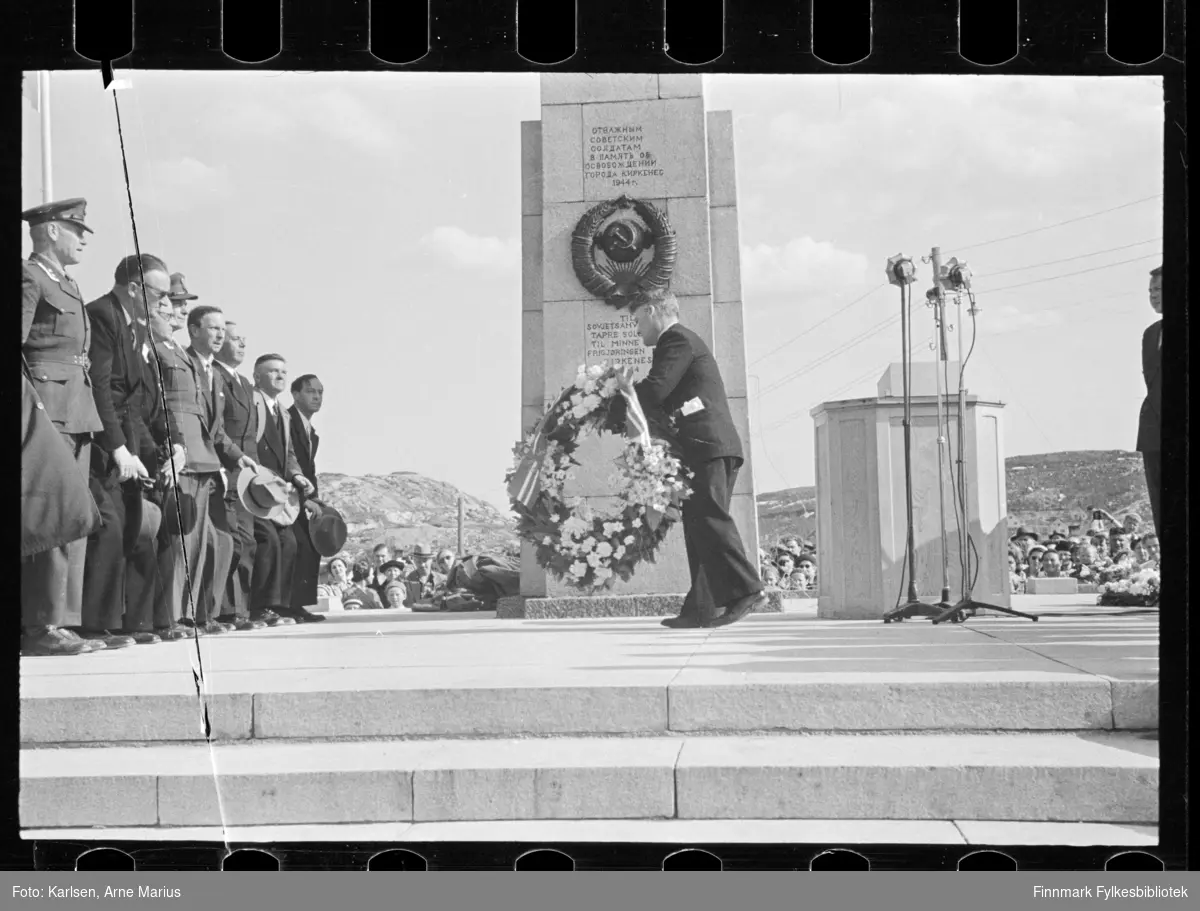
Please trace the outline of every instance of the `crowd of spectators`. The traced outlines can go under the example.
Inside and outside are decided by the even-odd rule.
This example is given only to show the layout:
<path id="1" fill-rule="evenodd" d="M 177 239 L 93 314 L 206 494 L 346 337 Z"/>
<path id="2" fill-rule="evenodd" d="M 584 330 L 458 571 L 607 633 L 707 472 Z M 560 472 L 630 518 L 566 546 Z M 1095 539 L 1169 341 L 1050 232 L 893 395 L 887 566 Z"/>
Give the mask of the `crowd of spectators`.
<path id="1" fill-rule="evenodd" d="M 1025 593 L 1028 578 L 1073 578 L 1081 585 L 1099 585 L 1127 578 L 1139 569 L 1159 569 L 1160 554 L 1158 536 L 1152 531 L 1143 530 L 1140 517 L 1129 513 L 1119 522 L 1104 510 L 1093 510 L 1094 519 L 1082 535 L 1076 526 L 1050 532 L 1044 543 L 1036 532 L 1024 527 L 1018 528 L 1011 540 L 1008 555 L 1011 589 L 1013 593 Z"/>
<path id="2" fill-rule="evenodd" d="M 406 553 L 397 554 L 391 545 L 381 542 L 375 546 L 369 559 L 352 561 L 342 556 L 333 557 L 326 565 L 318 592 L 319 597 L 335 600 L 342 610 L 396 609 L 406 611 L 454 611 L 493 610 L 499 597 L 519 593 L 519 572 L 510 561 L 488 556 L 460 555 L 448 548 L 435 552 L 426 545 L 418 544 Z"/>
<path id="3" fill-rule="evenodd" d="M 801 542 L 798 537 L 789 535 L 781 538 L 775 546 L 759 550 L 759 567 L 760 577 L 767 586 L 784 591 L 808 593 L 816 593 L 817 586 L 816 542 L 808 541 Z"/>

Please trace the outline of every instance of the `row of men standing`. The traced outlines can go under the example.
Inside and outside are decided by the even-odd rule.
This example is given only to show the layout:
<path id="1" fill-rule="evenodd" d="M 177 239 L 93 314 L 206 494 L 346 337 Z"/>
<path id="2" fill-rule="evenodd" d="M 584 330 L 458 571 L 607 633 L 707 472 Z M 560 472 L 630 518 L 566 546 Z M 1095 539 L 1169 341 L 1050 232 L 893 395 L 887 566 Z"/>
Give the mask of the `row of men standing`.
<path id="1" fill-rule="evenodd" d="M 87 244 L 86 201 L 75 198 L 25 211 L 34 251 L 23 264 L 22 346 L 27 425 L 22 447 L 22 649 L 26 655 L 66 655 L 325 619 L 304 609 L 315 602 L 319 558 L 308 534 L 309 511 L 317 511 L 315 457 L 318 439 L 310 423 L 324 395 L 319 380 L 308 374 L 291 385 L 294 403 L 287 418 L 278 398 L 287 386 L 287 361 L 279 354 L 257 358 L 253 383 L 237 369 L 245 358 L 245 339 L 216 307 L 190 306 L 196 298 L 160 258 L 147 254 L 124 258 L 115 269 L 113 289 L 88 305 L 65 267 L 79 262 Z M 274 486 L 292 487 L 286 494 L 299 507 L 290 512 L 256 494 Z M 185 328 L 190 344 L 181 347 L 171 334 Z"/>

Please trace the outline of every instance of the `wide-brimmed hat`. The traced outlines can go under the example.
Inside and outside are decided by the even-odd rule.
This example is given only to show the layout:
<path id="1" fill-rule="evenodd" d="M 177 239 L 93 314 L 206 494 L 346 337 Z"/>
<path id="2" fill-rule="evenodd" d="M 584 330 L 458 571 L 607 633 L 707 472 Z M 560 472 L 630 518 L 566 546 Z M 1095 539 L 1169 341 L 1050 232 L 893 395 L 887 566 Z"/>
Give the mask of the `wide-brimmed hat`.
<path id="1" fill-rule="evenodd" d="M 199 298 L 197 294 L 190 293 L 186 286 L 185 276 L 181 273 L 173 273 L 170 277 L 170 285 L 169 298 L 173 301 L 182 301 L 195 300 Z"/>
<path id="2" fill-rule="evenodd" d="M 411 556 L 416 557 L 427 557 L 431 558 L 435 555 L 432 550 L 428 545 L 422 544 L 417 544 L 412 549 Z"/>
<path id="3" fill-rule="evenodd" d="M 140 542 L 154 542 L 162 525 L 162 512 L 159 505 L 141 495 L 135 501 L 132 497 L 126 504 L 127 515 L 124 529 L 123 546 L 127 555 L 133 552 Z"/>
<path id="4" fill-rule="evenodd" d="M 85 224 L 86 208 L 86 200 L 82 198 L 70 198 L 64 200 L 47 203 L 29 209 L 21 213 L 21 218 L 31 226 L 57 221 L 67 222 L 73 224 L 90 233 L 95 233 Z"/>
<path id="5" fill-rule="evenodd" d="M 402 561 L 396 560 L 391 560 L 381 565 L 378 569 L 378 573 L 384 573 L 390 568 L 394 567 L 406 572 L 407 572 L 408 568 Z"/>
<path id="6" fill-rule="evenodd" d="M 1011 540 L 1016 540 L 1022 537 L 1032 537 L 1035 541 L 1039 540 L 1039 535 L 1035 532 L 1024 526 L 1020 526 L 1010 539 Z"/>
<path id="7" fill-rule="evenodd" d="M 308 519 L 307 525 L 309 537 L 315 551 L 322 557 L 331 557 L 340 552 L 348 537 L 348 530 L 344 519 L 338 510 L 318 500 L 310 499 L 321 511 Z"/>
<path id="8" fill-rule="evenodd" d="M 287 506 L 289 499 L 294 493 L 291 487 L 278 475 L 260 465 L 242 470 L 238 473 L 236 480 L 237 495 L 244 508 L 253 516 L 264 519 L 272 519 L 281 515 Z"/>

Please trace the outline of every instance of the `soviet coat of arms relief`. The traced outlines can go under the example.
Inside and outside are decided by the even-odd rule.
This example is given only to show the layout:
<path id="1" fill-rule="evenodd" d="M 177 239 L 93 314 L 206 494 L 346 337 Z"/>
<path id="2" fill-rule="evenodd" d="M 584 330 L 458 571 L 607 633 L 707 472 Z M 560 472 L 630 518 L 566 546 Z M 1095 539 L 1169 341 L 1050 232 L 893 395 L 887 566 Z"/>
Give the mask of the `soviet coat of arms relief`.
<path id="1" fill-rule="evenodd" d="M 669 286 L 677 254 L 676 236 L 664 212 L 649 202 L 623 196 L 603 202 L 590 209 L 579 221 L 572 235 L 572 262 L 577 277 L 586 290 L 618 309 L 624 309 L 637 294 Z"/>

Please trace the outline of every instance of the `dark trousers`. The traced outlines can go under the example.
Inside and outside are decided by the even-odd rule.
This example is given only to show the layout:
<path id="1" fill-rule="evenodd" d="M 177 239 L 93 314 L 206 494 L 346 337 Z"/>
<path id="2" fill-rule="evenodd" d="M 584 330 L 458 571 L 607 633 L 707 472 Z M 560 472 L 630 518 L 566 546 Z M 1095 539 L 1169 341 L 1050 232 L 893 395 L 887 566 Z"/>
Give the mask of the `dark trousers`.
<path id="1" fill-rule="evenodd" d="M 296 554 L 292 579 L 291 606 L 298 608 L 306 608 L 317 604 L 317 591 L 321 557 L 313 547 L 309 533 L 307 514 L 303 512 L 293 527 L 296 544 Z"/>
<path id="2" fill-rule="evenodd" d="M 65 545 L 47 550 L 32 556 L 21 564 L 20 575 L 22 627 L 27 629 L 44 626 L 75 627 L 80 626 L 82 614 L 82 598 L 87 542 L 85 537 Z M 73 434 L 59 431 L 73 457 L 83 479 L 87 483 L 90 467 L 90 434 Z"/>
<path id="3" fill-rule="evenodd" d="M 729 508 L 741 461 L 731 458 L 719 458 L 687 465 L 693 472 L 692 495 L 682 503 L 682 521 L 692 584 L 681 610 L 681 616 L 694 616 L 703 621 L 714 618 L 718 610 L 741 598 L 761 591 L 763 586 L 755 567 L 747 558 L 740 535 L 729 513 Z"/>
<path id="4" fill-rule="evenodd" d="M 1160 540 L 1160 547 L 1162 538 L 1161 505 L 1161 486 L 1162 480 L 1161 451 L 1142 452 L 1145 472 L 1155 532 Z"/>
<path id="5" fill-rule="evenodd" d="M 255 557 L 257 546 L 254 530 L 254 517 L 236 500 L 226 499 L 226 512 L 234 543 L 234 553 L 226 583 L 221 615 L 244 617 L 248 616 L 251 602 L 251 590 Z"/>
<path id="6" fill-rule="evenodd" d="M 213 609 L 212 578 L 225 580 L 233 547 L 220 539 L 230 537 L 223 507 L 224 484 L 220 471 L 178 475 L 177 490 L 168 490 L 164 501 L 162 531 L 160 535 L 159 568 L 162 581 L 162 588 L 155 614 L 156 626 L 164 626 L 186 616 L 202 624 L 210 619 L 209 611 Z M 177 515 L 177 506 L 183 515 Z"/>
<path id="7" fill-rule="evenodd" d="M 158 579 L 156 534 L 138 535 L 131 549 L 126 549 L 128 524 L 136 521 L 141 528 L 141 509 L 154 509 L 153 504 L 143 504 L 141 491 L 136 485 L 119 483 L 114 477 L 101 478 L 92 473 L 91 490 L 105 524 L 87 540 L 82 607 L 81 627 L 90 630 L 150 630 L 153 626 L 153 615 Z"/>
<path id="8" fill-rule="evenodd" d="M 250 606 L 252 610 L 271 609 L 282 607 L 289 608 L 291 603 L 291 588 L 296 550 L 296 539 L 291 526 L 280 526 L 272 521 L 255 517 L 253 521 L 256 546 L 254 561 Z"/>

